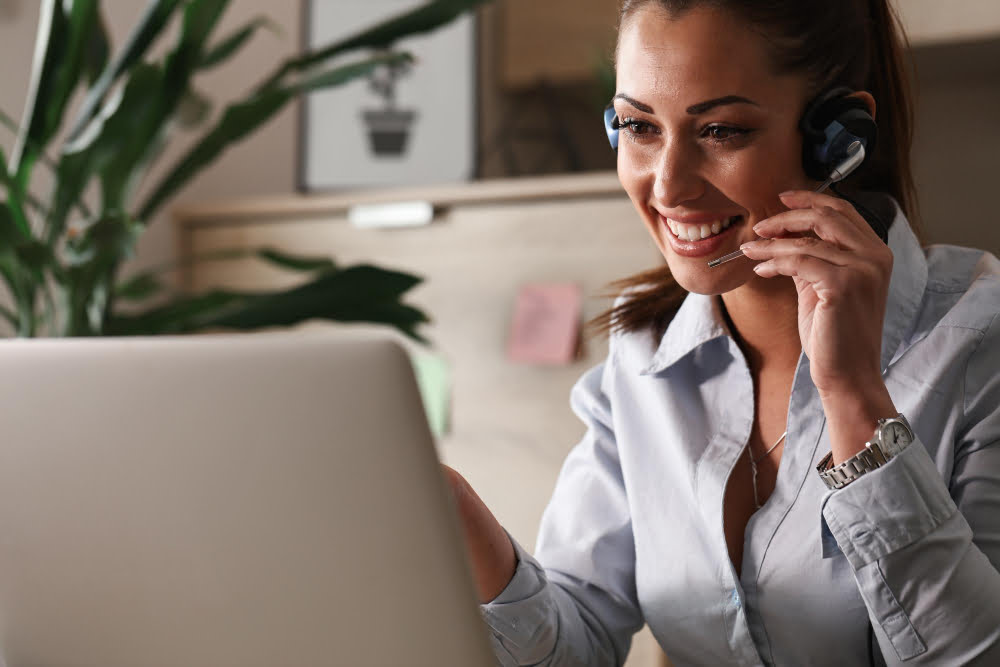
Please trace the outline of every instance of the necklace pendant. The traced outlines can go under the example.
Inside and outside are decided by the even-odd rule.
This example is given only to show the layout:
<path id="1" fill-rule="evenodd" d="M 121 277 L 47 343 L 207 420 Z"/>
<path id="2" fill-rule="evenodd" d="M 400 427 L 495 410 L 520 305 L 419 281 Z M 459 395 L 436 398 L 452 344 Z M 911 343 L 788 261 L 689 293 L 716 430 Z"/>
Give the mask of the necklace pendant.
<path id="1" fill-rule="evenodd" d="M 752 484 L 754 497 L 754 501 L 755 509 L 758 510 L 762 507 L 759 499 L 757 483 L 757 475 L 758 473 L 756 464 L 751 459 L 752 479 Z"/>

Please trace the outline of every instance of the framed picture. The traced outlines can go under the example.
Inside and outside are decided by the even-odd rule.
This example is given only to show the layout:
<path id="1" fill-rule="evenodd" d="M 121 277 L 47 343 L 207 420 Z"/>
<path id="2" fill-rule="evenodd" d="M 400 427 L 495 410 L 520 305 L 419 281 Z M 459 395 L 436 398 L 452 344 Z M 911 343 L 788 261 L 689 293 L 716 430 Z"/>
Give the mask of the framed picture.
<path id="1" fill-rule="evenodd" d="M 304 104 L 300 133 L 299 188 L 310 191 L 393 185 L 413 185 L 460 181 L 472 178 L 475 167 L 476 124 L 475 119 L 475 28 L 473 15 L 467 14 L 438 30 L 401 41 L 394 48 L 412 53 L 416 62 L 411 66 L 379 69 L 368 78 L 355 80 L 343 86 L 310 94 Z M 355 33 L 423 4 L 422 0 L 307 0 L 304 9 L 304 40 L 310 49 Z"/>

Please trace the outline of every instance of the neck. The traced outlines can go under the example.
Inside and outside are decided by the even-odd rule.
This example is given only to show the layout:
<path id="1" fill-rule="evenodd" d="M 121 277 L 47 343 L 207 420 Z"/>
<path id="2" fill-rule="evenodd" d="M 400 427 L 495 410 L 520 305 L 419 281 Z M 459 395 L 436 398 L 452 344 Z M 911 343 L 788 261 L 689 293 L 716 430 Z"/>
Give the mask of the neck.
<path id="1" fill-rule="evenodd" d="M 769 279 L 753 279 L 736 289 L 720 296 L 736 341 L 746 357 L 752 371 L 759 371 L 764 368 L 791 369 L 793 373 L 801 352 L 801 342 L 798 329 L 798 297 L 793 280 L 789 278 L 773 278 Z"/>

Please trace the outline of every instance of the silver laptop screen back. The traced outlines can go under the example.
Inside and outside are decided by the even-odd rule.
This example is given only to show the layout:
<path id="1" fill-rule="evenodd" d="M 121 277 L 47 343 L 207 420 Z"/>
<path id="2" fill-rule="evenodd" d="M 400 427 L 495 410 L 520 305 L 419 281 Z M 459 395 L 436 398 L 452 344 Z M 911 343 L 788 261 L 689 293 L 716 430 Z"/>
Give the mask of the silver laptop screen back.
<path id="1" fill-rule="evenodd" d="M 156 665 L 270 667 L 277 665 L 483 665 L 492 663 L 468 568 L 406 353 L 395 342 L 313 334 L 105 340 L 15 341 L 0 344 L 0 410 L 4 412 L 0 465 L 0 649 L 8 667 L 24 665 Z"/>

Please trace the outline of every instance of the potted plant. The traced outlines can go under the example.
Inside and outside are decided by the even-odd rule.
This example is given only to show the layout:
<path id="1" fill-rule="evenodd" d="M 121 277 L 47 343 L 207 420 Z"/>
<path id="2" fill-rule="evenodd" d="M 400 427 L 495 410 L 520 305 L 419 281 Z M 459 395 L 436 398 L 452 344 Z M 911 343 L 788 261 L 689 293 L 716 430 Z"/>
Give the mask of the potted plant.
<path id="1" fill-rule="evenodd" d="M 29 95 L 21 124 L 5 114 L 0 118 L 18 135 L 9 159 L 0 152 L 0 279 L 14 306 L 0 306 L 0 316 L 18 336 L 74 336 L 182 333 L 219 328 L 240 330 L 287 325 L 314 318 L 385 323 L 420 341 L 417 327 L 428 319 L 420 310 L 401 302 L 403 295 L 421 280 L 416 276 L 367 265 L 341 267 L 329 258 L 296 257 L 263 247 L 252 251 L 256 258 L 303 274 L 301 285 L 274 292 L 213 291 L 194 295 L 170 293 L 160 270 L 147 271 L 122 280 L 119 274 L 149 220 L 189 181 L 230 146 L 254 132 L 297 96 L 370 75 L 379 67 L 398 68 L 411 62 L 410 55 L 390 49 L 401 38 L 438 28 L 486 0 L 434 0 L 351 37 L 282 61 L 244 99 L 231 103 L 158 182 L 138 196 L 139 185 L 157 160 L 174 124 L 206 122 L 206 102 L 195 95 L 192 81 L 201 71 L 222 65 L 267 21 L 260 17 L 221 39 L 213 34 L 229 0 L 152 0 L 120 50 L 113 54 L 103 24 L 99 0 L 43 0 Z M 180 22 L 176 40 L 161 59 L 152 59 L 149 51 L 174 18 Z M 40 168 L 50 171 L 54 182 L 50 197 L 40 198 L 33 187 Z M 82 102 L 71 110 L 70 100 L 82 89 Z M 211 257 L 223 259 L 247 255 L 235 251 Z M 52 146 L 61 127 L 66 137 Z M 181 263 L 202 260 L 183 256 Z"/>
<path id="2" fill-rule="evenodd" d="M 383 108 L 363 110 L 362 116 L 369 131 L 370 144 L 373 152 L 380 157 L 400 157 L 405 154 L 410 128 L 417 115 L 415 110 L 397 108 L 395 102 L 395 87 L 398 80 L 409 72 L 412 64 L 404 61 L 389 63 L 378 68 L 369 75 L 369 87 L 382 98 Z"/>

